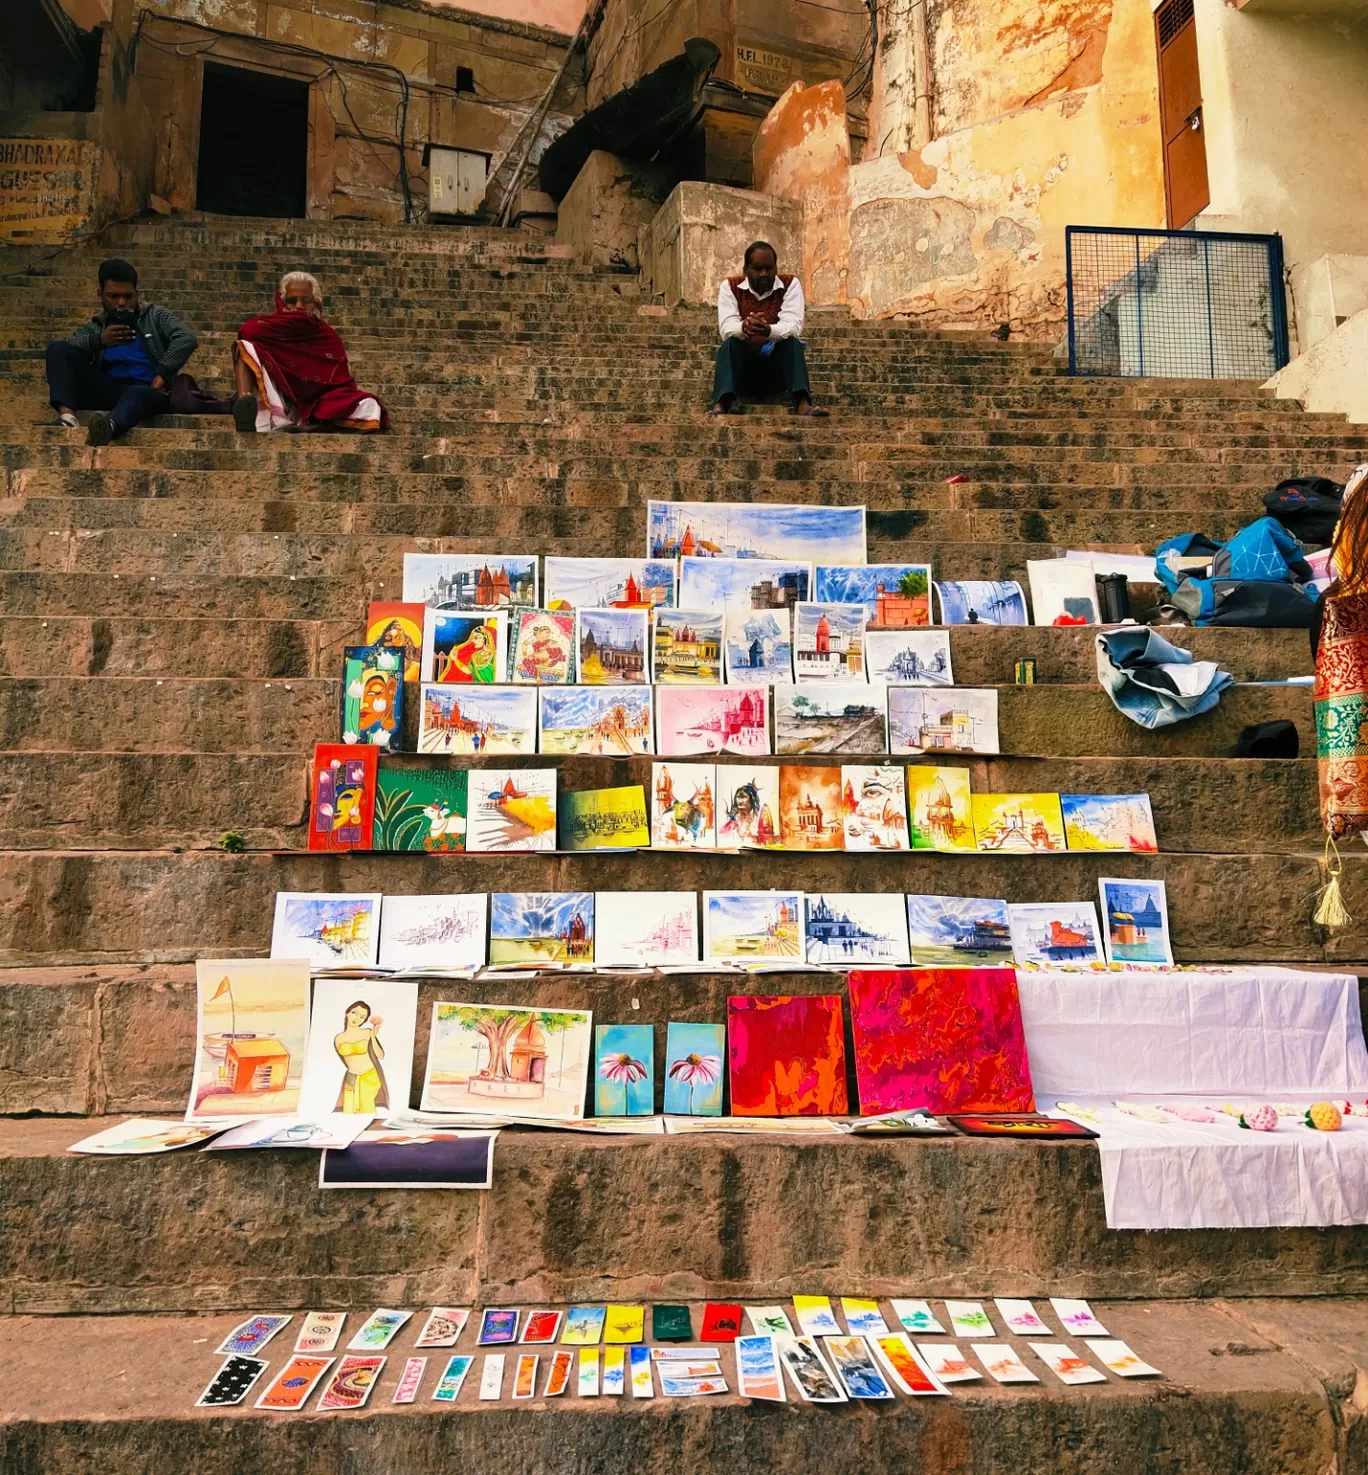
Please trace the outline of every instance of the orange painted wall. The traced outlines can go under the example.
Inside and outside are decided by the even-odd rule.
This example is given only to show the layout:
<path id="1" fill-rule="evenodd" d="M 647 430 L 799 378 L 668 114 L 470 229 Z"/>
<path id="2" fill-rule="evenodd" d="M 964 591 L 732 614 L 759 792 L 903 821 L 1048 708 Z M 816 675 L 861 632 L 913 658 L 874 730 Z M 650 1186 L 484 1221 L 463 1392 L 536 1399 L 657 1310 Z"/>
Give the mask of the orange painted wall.
<path id="1" fill-rule="evenodd" d="M 546 27 L 568 34 L 574 33 L 583 17 L 585 10 L 585 0 L 427 0 L 435 6 L 453 5 L 458 8 L 493 17 Z"/>

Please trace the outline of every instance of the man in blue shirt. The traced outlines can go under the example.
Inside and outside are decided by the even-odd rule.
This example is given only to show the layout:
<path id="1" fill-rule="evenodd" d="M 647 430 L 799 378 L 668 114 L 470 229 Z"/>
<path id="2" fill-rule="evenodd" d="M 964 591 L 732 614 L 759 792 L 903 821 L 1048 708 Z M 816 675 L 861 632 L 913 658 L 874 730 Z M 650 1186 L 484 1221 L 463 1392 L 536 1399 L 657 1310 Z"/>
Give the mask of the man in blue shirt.
<path id="1" fill-rule="evenodd" d="M 75 429 L 77 410 L 95 410 L 89 425 L 87 445 L 102 446 L 170 406 L 170 388 L 197 346 L 197 336 L 181 319 L 164 307 L 139 305 L 136 268 L 123 259 L 102 261 L 98 271 L 101 310 L 68 339 L 47 344 L 46 369 L 51 402 L 58 415 L 58 424 Z"/>

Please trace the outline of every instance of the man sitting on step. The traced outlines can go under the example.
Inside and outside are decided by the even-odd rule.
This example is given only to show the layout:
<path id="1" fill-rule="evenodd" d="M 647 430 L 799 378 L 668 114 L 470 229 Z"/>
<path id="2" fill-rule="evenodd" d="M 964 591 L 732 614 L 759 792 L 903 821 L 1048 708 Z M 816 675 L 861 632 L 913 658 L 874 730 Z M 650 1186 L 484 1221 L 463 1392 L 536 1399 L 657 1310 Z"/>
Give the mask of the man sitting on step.
<path id="1" fill-rule="evenodd" d="M 46 373 L 51 402 L 61 425 L 74 430 L 78 425 L 76 410 L 96 410 L 88 426 L 87 445 L 102 446 L 151 417 L 169 410 L 172 386 L 199 343 L 193 330 L 165 306 L 139 304 L 137 271 L 121 258 L 102 261 L 97 271 L 101 310 L 68 339 L 47 344 Z"/>
<path id="2" fill-rule="evenodd" d="M 797 277 L 777 273 L 777 253 L 771 244 L 759 240 L 748 247 L 744 259 L 744 274 L 723 279 L 718 293 L 718 323 L 722 343 L 717 355 L 711 415 L 737 413 L 738 393 L 756 396 L 785 392 L 792 397 L 795 414 L 824 418 L 829 411 L 813 405 L 801 337 L 805 312 L 804 292 Z"/>

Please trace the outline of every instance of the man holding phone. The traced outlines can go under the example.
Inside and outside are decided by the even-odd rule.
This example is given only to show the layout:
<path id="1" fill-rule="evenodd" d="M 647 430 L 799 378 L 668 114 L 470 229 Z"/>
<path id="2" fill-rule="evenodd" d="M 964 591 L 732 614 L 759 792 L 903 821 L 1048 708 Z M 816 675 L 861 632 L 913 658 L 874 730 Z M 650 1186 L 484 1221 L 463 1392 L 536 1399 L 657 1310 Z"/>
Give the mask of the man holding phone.
<path id="1" fill-rule="evenodd" d="M 68 339 L 47 344 L 46 370 L 51 402 L 63 427 L 77 428 L 76 409 L 96 410 L 89 426 L 86 444 L 101 447 L 154 415 L 168 411 L 171 386 L 199 343 L 189 326 L 166 307 L 139 304 L 136 269 L 126 261 L 110 258 L 97 268 L 101 310 Z"/>

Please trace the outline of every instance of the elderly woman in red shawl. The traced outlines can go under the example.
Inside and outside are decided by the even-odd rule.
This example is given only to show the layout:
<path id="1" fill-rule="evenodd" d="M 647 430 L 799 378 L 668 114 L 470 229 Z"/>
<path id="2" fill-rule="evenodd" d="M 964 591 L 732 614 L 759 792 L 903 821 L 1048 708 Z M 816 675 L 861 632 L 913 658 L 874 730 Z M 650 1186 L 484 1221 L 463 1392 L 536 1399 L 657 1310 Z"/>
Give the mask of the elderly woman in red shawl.
<path id="1" fill-rule="evenodd" d="M 233 350 L 237 394 L 233 403 L 233 416 L 239 432 L 344 430 L 371 433 L 389 428 L 387 413 L 378 399 L 359 389 L 351 375 L 346 352 L 338 333 L 322 320 L 322 291 L 316 278 L 307 272 L 291 271 L 281 279 L 274 313 L 244 322 Z"/>

